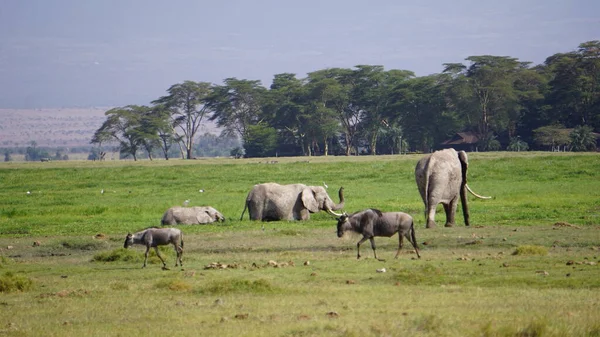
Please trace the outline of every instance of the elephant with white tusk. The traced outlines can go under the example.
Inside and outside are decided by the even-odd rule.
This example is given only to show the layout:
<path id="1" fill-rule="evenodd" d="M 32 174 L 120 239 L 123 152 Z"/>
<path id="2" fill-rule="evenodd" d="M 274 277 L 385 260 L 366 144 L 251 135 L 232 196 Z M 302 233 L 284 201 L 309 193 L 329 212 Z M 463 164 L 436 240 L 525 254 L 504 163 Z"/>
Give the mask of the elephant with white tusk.
<path id="1" fill-rule="evenodd" d="M 161 220 L 162 225 L 191 224 L 203 224 L 217 222 L 225 222 L 225 217 L 217 210 L 210 206 L 181 207 L 177 206 L 168 209 L 164 214 Z"/>
<path id="2" fill-rule="evenodd" d="M 469 227 L 469 211 L 466 193 L 468 191 L 478 198 L 485 199 L 489 199 L 492 197 L 485 197 L 477 194 L 472 191 L 467 184 L 467 176 L 468 160 L 466 152 L 452 149 L 444 149 L 428 155 L 419 160 L 415 168 L 415 176 L 417 185 L 425 206 L 426 227 L 431 228 L 436 226 L 435 221 L 435 216 L 436 208 L 439 203 L 443 204 L 446 215 L 446 227 L 452 227 L 455 223 L 455 215 L 459 196 L 461 201 L 465 225 Z"/>
<path id="3" fill-rule="evenodd" d="M 240 218 L 241 221 L 247 208 L 250 220 L 272 221 L 285 220 L 308 220 L 310 217 L 310 213 L 315 213 L 323 210 L 334 216 L 342 216 L 332 211 L 343 209 L 344 205 L 343 187 L 340 188 L 339 195 L 340 202 L 336 204 L 328 195 L 323 186 L 309 186 L 302 184 L 281 185 L 276 183 L 266 183 L 255 185 L 247 196 L 244 209 Z"/>

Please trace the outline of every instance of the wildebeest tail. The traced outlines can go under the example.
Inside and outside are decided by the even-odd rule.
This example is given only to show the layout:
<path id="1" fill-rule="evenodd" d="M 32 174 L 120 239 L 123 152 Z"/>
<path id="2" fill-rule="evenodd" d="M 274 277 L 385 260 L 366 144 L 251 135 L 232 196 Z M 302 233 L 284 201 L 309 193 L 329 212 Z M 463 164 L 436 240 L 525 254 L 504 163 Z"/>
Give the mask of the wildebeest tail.
<path id="1" fill-rule="evenodd" d="M 420 258 L 416 237 L 414 225 L 414 219 L 411 223 L 410 228 L 410 230 L 412 242 L 418 257 Z"/>

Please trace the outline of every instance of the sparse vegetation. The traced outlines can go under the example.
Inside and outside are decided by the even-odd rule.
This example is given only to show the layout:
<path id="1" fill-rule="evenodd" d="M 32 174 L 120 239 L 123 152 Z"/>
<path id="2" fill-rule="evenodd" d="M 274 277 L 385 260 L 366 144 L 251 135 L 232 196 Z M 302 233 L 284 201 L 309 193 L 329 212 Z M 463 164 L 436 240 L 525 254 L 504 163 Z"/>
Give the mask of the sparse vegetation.
<path id="1" fill-rule="evenodd" d="M 197 335 L 201 328 L 202 334 L 226 336 L 254 335 L 283 336 L 354 336 L 410 334 L 424 336 L 593 336 L 598 333 L 596 292 L 600 289 L 600 249 L 598 245 L 600 182 L 600 158 L 597 154 L 513 152 L 470 154 L 470 185 L 495 197 L 491 200 L 471 202 L 471 227 L 424 229 L 423 207 L 414 180 L 414 166 L 419 155 L 364 157 L 277 158 L 278 164 L 263 164 L 269 159 L 214 159 L 198 161 L 106 162 L 0 163 L 0 274 L 32 281 L 29 289 L 1 293 L 0 333 L 19 335 Z M 253 184 L 266 181 L 329 184 L 329 193 L 344 185 L 348 212 L 370 207 L 405 211 L 415 218 L 421 260 L 407 248 L 394 260 L 398 237 L 377 239 L 378 254 L 389 260 L 380 263 L 368 254 L 356 260 L 356 243 L 361 236 L 336 237 L 334 218 L 317 212 L 306 222 L 255 222 L 239 219 L 247 193 Z M 196 226 L 178 226 L 184 233 L 184 267 L 173 267 L 176 257 L 172 247 L 160 247 L 170 271 L 155 267 L 140 268 L 145 247 L 122 248 L 125 234 L 156 225 L 166 209 L 188 199 L 191 205 L 214 205 L 228 218 L 225 223 Z"/>
<path id="2" fill-rule="evenodd" d="M 541 255 L 543 256 L 548 254 L 548 249 L 545 247 L 541 246 L 527 245 L 523 245 L 525 246 L 521 246 L 517 247 L 513 253 L 513 255 Z"/>
<path id="3" fill-rule="evenodd" d="M 33 281 L 30 279 L 22 275 L 18 275 L 11 272 L 5 272 L 4 275 L 0 276 L 0 293 L 4 293 L 18 291 L 23 292 L 21 291 L 26 291 L 31 289 L 33 285 Z"/>

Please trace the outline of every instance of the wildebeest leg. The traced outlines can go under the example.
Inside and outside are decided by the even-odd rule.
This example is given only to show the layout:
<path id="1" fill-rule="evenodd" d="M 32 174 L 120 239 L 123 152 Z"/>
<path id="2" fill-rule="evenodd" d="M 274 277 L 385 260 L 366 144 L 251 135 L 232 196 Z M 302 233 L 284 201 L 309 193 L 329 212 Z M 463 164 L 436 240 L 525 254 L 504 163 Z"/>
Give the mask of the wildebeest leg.
<path id="1" fill-rule="evenodd" d="M 369 238 L 374 255 L 375 259 L 379 260 L 380 261 L 386 261 L 383 259 L 379 259 L 376 254 L 376 246 L 375 244 L 374 237 L 371 237 Z"/>
<path id="2" fill-rule="evenodd" d="M 177 255 L 176 260 L 175 266 L 177 267 L 179 261 L 179 265 L 182 266 L 182 257 L 183 249 L 182 247 L 178 245 L 174 245 L 175 250 Z"/>
<path id="3" fill-rule="evenodd" d="M 360 254 L 360 245 L 368 239 L 370 238 L 366 237 L 363 237 L 357 244 L 357 259 L 360 259 L 361 255 Z"/>
<path id="4" fill-rule="evenodd" d="M 397 252 L 395 256 L 395 258 L 399 258 L 398 257 L 403 246 L 403 241 L 404 235 L 401 233 L 399 233 L 399 244 Z M 410 242 L 410 239 L 409 240 Z"/>
<path id="5" fill-rule="evenodd" d="M 146 266 L 148 255 L 150 248 L 150 246 L 147 246 L 147 248 L 145 252 L 145 253 L 144 257 L 145 255 L 143 266 L 142 268 L 145 268 Z"/>
<path id="6" fill-rule="evenodd" d="M 162 262 L 163 264 L 163 269 L 167 269 L 165 260 L 162 257 L 159 252 L 158 247 L 157 245 L 156 247 L 154 247 L 156 254 Z"/>

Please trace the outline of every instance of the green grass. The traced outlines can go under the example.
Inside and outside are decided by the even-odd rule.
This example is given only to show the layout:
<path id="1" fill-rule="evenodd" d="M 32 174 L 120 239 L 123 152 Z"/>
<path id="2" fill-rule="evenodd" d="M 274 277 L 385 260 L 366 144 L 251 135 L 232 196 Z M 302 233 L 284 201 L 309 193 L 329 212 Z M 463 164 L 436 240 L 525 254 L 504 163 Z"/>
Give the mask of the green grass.
<path id="1" fill-rule="evenodd" d="M 379 336 L 407 334 L 418 336 L 598 336 L 598 292 L 600 288 L 600 155 L 563 153 L 474 153 L 470 155 L 469 185 L 478 193 L 495 197 L 490 200 L 470 199 L 472 227 L 464 227 L 459 207 L 456 227 L 444 229 L 442 207 L 438 207 L 437 228 L 424 230 L 423 207 L 414 180 L 414 166 L 420 156 L 277 158 L 278 164 L 263 164 L 271 159 L 213 159 L 190 161 L 0 163 L 0 283 L 11 286 L 0 294 L 0 334 L 12 336 L 176 335 L 263 336 Z M 245 198 L 253 184 L 269 181 L 329 185 L 329 194 L 336 200 L 338 187 L 345 186 L 348 213 L 369 207 L 409 212 L 415 219 L 421 259 L 406 244 L 398 260 L 394 258 L 398 238 L 376 238 L 378 254 L 385 262 L 374 260 L 368 242 L 361 247 L 363 258 L 356 261 L 356 243 L 361 236 L 349 234 L 340 239 L 335 235 L 335 221 L 325 213 L 313 214 L 309 222 L 264 222 L 239 221 Z M 124 234 L 158 224 L 164 210 L 189 199 L 191 205 L 212 205 L 227 217 L 226 223 L 197 226 L 179 226 L 185 234 L 184 267 L 174 267 L 175 253 L 172 247 L 160 247 L 170 269 L 165 271 L 152 250 L 148 266 L 142 270 L 144 246 L 123 249 Z M 229 268 L 208 268 L 216 262 Z"/>

